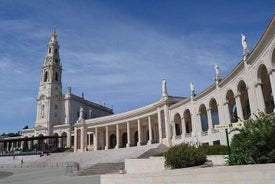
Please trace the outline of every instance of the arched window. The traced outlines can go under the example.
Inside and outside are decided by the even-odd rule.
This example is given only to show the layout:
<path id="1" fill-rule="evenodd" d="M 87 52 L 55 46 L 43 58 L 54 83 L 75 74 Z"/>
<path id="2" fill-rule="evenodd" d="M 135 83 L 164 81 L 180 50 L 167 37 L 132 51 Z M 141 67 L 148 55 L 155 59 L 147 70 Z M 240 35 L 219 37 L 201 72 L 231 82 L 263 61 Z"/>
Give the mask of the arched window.
<path id="1" fill-rule="evenodd" d="M 51 53 L 51 48 L 49 48 L 48 52 Z"/>
<path id="2" fill-rule="evenodd" d="M 44 74 L 44 82 L 48 81 L 48 72 L 47 70 Z"/>

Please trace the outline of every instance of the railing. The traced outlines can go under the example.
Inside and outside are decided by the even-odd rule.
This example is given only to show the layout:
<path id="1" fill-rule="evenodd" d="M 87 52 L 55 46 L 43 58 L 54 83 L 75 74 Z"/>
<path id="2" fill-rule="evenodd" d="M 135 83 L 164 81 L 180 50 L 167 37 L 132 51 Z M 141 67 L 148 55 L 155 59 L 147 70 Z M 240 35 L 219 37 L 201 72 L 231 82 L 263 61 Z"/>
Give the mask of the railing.
<path id="1" fill-rule="evenodd" d="M 78 165 L 80 165 L 76 162 L 58 162 L 52 163 L 48 162 L 32 163 L 24 162 L 26 163 L 14 163 L 0 164 L 0 168 L 44 168 L 48 167 L 55 168 L 61 168 L 72 167 Z"/>

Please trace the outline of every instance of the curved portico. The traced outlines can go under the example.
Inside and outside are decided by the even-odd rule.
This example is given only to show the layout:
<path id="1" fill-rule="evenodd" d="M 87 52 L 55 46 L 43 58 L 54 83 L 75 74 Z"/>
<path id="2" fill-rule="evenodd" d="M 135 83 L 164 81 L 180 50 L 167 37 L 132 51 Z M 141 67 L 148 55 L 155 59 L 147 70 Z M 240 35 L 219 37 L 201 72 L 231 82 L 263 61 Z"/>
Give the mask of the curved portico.
<path id="1" fill-rule="evenodd" d="M 275 77 L 275 19 L 274 16 L 269 25 L 253 50 L 249 54 L 247 46 L 242 59 L 230 73 L 223 79 L 221 79 L 218 65 L 214 66 L 216 74 L 215 79 L 209 87 L 200 93 L 195 95 L 194 83 L 190 83 L 191 96 L 187 98 L 180 98 L 168 96 L 166 85 L 166 81 L 163 81 L 162 90 L 162 98 L 158 101 L 149 105 L 130 111 L 120 114 L 85 120 L 81 123 L 76 123 L 74 134 L 79 140 L 75 138 L 75 143 L 80 145 L 75 146 L 75 151 L 106 149 L 146 145 L 144 144 L 163 143 L 169 146 L 184 142 L 189 142 L 195 144 L 226 144 L 225 135 L 225 131 L 219 131 L 214 129 L 215 125 L 241 121 L 245 121 L 250 118 L 255 118 L 253 115 L 261 111 L 268 113 L 274 113 Z"/>

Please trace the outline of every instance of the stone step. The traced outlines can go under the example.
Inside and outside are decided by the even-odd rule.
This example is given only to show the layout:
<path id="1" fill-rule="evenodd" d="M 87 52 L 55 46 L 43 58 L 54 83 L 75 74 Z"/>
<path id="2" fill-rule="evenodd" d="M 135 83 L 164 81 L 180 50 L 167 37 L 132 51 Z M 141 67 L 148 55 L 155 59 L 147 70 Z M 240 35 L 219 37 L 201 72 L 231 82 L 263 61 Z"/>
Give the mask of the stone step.
<path id="1" fill-rule="evenodd" d="M 76 173 L 75 175 L 79 176 L 92 175 L 97 175 L 113 173 L 119 173 L 120 170 L 124 170 L 125 168 L 125 164 L 124 162 L 121 162 L 117 163 L 99 163 L 92 166 L 86 168 Z"/>
<path id="2" fill-rule="evenodd" d="M 168 151 L 169 147 L 165 146 L 167 145 L 161 144 L 156 148 L 152 148 L 140 155 L 138 158 L 149 158 L 151 156 L 161 153 Z"/>

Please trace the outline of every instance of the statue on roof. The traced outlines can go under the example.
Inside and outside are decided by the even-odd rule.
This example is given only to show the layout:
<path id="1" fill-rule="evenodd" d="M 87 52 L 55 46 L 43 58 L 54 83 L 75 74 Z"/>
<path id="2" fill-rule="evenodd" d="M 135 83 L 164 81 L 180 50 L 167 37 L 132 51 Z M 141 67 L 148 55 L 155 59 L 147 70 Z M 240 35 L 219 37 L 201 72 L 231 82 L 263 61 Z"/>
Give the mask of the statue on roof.
<path id="1" fill-rule="evenodd" d="M 248 44 L 247 46 L 246 38 L 244 34 L 241 34 L 241 38 L 243 50 L 243 56 L 245 61 L 246 57 L 249 53 Z"/>
<path id="2" fill-rule="evenodd" d="M 166 81 L 164 78 L 162 81 L 162 97 L 167 97 L 168 95 L 167 90 Z"/>
<path id="3" fill-rule="evenodd" d="M 191 95 L 192 97 L 195 96 L 195 88 L 193 82 L 191 82 L 190 85 Z"/>
<path id="4" fill-rule="evenodd" d="M 219 67 L 216 63 L 214 66 L 215 72 L 215 81 L 220 81 L 221 80 L 220 76 L 220 72 Z"/>

